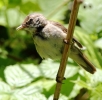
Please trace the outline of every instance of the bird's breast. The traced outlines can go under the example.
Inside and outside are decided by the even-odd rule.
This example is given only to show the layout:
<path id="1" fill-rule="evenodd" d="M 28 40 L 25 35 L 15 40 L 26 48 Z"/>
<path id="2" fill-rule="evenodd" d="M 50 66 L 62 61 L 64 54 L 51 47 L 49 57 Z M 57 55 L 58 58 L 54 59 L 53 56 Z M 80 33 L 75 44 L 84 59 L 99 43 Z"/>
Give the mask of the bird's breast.
<path id="1" fill-rule="evenodd" d="M 42 58 L 47 58 L 56 59 L 60 59 L 61 55 L 63 51 L 63 45 L 64 47 L 63 41 L 59 39 L 60 40 L 52 39 L 44 39 L 38 36 L 35 36 L 34 41 L 35 46 L 37 51 Z"/>
<path id="2" fill-rule="evenodd" d="M 60 59 L 62 54 L 63 50 L 64 43 L 63 40 L 66 36 L 66 34 L 61 30 L 55 26 L 50 24 L 47 24 L 49 25 L 45 25 L 47 26 L 43 28 L 41 32 L 40 32 L 35 35 L 34 36 L 33 38 L 36 49 L 39 54 L 42 58 L 47 58 L 56 59 Z"/>

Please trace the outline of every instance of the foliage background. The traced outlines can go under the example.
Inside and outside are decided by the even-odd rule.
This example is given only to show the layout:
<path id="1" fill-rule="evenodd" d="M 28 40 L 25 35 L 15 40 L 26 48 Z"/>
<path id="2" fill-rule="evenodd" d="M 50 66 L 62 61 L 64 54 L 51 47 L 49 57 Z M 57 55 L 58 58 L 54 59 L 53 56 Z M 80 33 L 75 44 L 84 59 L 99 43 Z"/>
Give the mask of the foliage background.
<path id="1" fill-rule="evenodd" d="M 69 20 L 72 5 L 72 1 L 66 0 L 0 0 L 0 100 L 52 100 L 52 98 L 54 91 L 56 82 L 55 81 L 56 76 L 58 69 L 60 61 L 54 61 L 50 59 L 44 60 L 42 60 L 36 51 L 32 38 L 30 34 L 24 31 L 16 31 L 16 27 L 20 25 L 24 19 L 26 15 L 30 13 L 37 12 L 44 14 L 49 20 L 53 20 L 61 23 L 66 26 Z M 68 63 L 65 75 L 66 79 L 63 84 L 62 87 L 60 98 L 59 100 L 102 100 L 102 76 L 101 78 L 102 72 L 102 38 L 102 15 L 101 11 L 102 9 L 101 0 L 95 0 L 97 1 L 89 0 L 84 0 L 83 4 L 81 4 L 79 11 L 77 22 L 77 25 L 75 29 L 75 37 L 87 48 L 84 52 L 90 60 L 97 68 L 97 72 L 93 75 L 90 74 L 85 71 L 81 68 L 74 62 L 70 59 L 69 58 Z"/>

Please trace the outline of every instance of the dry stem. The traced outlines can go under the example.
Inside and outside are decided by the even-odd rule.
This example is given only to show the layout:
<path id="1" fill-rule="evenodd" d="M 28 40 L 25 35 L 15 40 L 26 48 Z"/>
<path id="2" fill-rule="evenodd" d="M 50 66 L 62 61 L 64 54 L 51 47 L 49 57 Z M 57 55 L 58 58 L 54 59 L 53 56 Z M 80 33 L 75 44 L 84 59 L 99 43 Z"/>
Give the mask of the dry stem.
<path id="1" fill-rule="evenodd" d="M 78 11 L 80 3 L 82 3 L 82 0 L 74 0 L 74 2 L 72 10 L 70 17 L 69 25 L 67 33 L 67 38 L 66 39 L 68 42 L 68 44 L 65 44 L 62 57 L 60 64 L 60 66 L 58 72 L 57 77 L 56 77 L 59 82 L 57 82 L 55 91 L 53 100 L 58 100 L 61 88 L 63 79 L 64 79 L 64 75 L 66 67 L 67 60 L 68 58 L 68 54 L 70 46 L 69 44 L 71 43 L 73 35 L 76 22 Z"/>

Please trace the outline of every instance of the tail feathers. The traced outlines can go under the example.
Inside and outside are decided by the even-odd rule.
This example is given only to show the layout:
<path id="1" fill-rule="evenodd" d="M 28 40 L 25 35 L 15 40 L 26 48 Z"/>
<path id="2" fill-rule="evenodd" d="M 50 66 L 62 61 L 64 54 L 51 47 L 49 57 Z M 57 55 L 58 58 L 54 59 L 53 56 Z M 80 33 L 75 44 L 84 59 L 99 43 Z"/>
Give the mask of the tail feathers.
<path id="1" fill-rule="evenodd" d="M 82 55 L 81 54 L 79 55 L 83 60 L 84 62 L 83 64 L 80 64 L 86 71 L 90 72 L 91 74 L 94 74 L 96 70 L 96 68 L 94 66 L 89 60 L 87 60 L 87 58 L 85 57 L 85 55 Z M 85 64 L 84 64 L 85 63 Z"/>
<path id="2" fill-rule="evenodd" d="M 84 54 L 80 53 L 76 55 L 78 56 L 77 57 L 73 58 L 75 62 L 79 64 L 81 66 L 87 71 L 92 74 L 94 74 L 96 70 L 96 69 L 93 64 L 89 61 L 87 59 Z"/>

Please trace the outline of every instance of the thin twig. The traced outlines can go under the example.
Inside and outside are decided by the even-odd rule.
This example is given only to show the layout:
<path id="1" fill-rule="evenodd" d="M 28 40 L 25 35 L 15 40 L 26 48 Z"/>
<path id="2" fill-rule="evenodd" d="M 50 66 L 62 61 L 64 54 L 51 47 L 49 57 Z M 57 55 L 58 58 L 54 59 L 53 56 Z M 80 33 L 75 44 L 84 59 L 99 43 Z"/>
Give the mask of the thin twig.
<path id="1" fill-rule="evenodd" d="M 58 100 L 60 93 L 61 88 L 63 79 L 64 79 L 64 75 L 66 67 L 67 60 L 68 58 L 68 54 L 70 46 L 69 44 L 71 43 L 72 39 L 75 26 L 78 12 L 79 6 L 81 2 L 82 4 L 82 0 L 74 0 L 74 2 L 72 10 L 70 17 L 70 19 L 68 29 L 66 41 L 69 43 L 67 44 L 65 44 L 62 57 L 60 64 L 60 65 L 56 79 L 60 82 L 57 82 L 55 91 L 53 100 Z"/>

